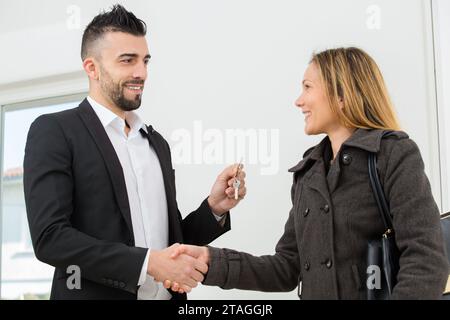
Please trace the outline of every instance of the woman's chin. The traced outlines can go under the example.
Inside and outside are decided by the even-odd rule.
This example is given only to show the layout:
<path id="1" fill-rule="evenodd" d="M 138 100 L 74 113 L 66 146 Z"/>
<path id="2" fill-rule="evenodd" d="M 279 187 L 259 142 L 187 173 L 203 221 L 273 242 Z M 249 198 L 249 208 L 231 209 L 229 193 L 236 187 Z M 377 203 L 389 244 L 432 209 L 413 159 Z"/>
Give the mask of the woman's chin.
<path id="1" fill-rule="evenodd" d="M 304 130 L 305 134 L 308 135 L 313 135 L 315 134 L 314 130 L 310 127 L 311 126 L 305 125 Z"/>

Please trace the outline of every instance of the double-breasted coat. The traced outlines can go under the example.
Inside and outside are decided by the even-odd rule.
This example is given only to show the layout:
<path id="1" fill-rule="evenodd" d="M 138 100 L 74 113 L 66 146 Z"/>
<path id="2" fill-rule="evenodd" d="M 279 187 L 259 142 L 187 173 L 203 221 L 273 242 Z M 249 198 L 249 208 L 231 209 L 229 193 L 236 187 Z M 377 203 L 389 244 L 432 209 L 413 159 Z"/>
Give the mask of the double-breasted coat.
<path id="1" fill-rule="evenodd" d="M 449 272 L 440 223 L 440 214 L 432 195 L 430 184 L 424 171 L 424 164 L 417 145 L 406 133 L 398 131 L 383 139 L 383 130 L 357 129 L 343 144 L 333 163 L 327 167 L 324 161 L 325 150 L 331 148 L 329 138 L 325 137 L 318 145 L 308 150 L 301 161 L 289 170 L 294 176 L 292 191 L 292 205 L 284 232 L 275 249 L 275 254 L 256 257 L 248 253 L 210 247 L 210 259 L 209 270 L 202 284 L 219 286 L 225 289 L 233 288 L 264 291 L 290 291 L 299 286 L 298 295 L 303 299 L 366 299 L 366 287 L 367 267 L 366 257 L 368 240 L 379 238 L 385 230 L 371 188 L 368 171 L 368 152 L 377 152 L 377 167 L 384 192 L 389 203 L 394 226 L 396 243 L 401 253 L 398 282 L 393 291 L 392 299 L 437 299 L 442 295 Z"/>

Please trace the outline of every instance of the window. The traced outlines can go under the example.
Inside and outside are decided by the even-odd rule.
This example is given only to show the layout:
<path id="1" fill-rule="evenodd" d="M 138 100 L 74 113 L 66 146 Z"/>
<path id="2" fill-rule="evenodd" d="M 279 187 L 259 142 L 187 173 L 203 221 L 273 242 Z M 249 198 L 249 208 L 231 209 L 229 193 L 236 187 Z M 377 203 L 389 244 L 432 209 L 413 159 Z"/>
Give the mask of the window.
<path id="1" fill-rule="evenodd" d="M 31 124 L 41 114 L 56 112 L 71 108 L 77 107 L 83 96 L 77 95 L 11 105 L 1 107 L 0 135 L 1 139 L 0 158 L 2 177 L 1 182 L 1 200 L 0 204 L 1 222 L 1 276 L 0 287 L 2 299 L 49 299 L 53 271 L 52 267 L 37 260 L 34 254 L 29 232 L 24 199 L 23 184 L 23 165 L 24 152 L 28 131 Z"/>
<path id="2" fill-rule="evenodd" d="M 450 2 L 447 0 L 432 0 L 433 10 L 433 19 L 436 69 L 436 81 L 438 109 L 438 117 L 440 144 L 441 179 L 442 197 L 442 209 L 444 213 L 450 211 L 450 118 L 450 51 L 450 18 Z"/>

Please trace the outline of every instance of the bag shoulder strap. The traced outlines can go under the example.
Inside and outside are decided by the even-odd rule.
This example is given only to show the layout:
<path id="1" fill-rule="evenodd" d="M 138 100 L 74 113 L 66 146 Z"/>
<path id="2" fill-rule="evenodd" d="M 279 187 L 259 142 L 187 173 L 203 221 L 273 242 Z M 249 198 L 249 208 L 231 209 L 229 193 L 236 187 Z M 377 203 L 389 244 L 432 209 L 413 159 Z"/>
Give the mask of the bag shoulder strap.
<path id="1" fill-rule="evenodd" d="M 389 204 L 385 196 L 379 177 L 377 169 L 377 154 L 371 152 L 368 156 L 368 164 L 369 176 L 371 185 L 381 218 L 383 222 L 385 229 L 385 235 L 394 232 L 393 226 L 392 217 L 390 213 Z M 392 131 L 387 131 L 383 133 L 382 139 L 392 134 Z"/>

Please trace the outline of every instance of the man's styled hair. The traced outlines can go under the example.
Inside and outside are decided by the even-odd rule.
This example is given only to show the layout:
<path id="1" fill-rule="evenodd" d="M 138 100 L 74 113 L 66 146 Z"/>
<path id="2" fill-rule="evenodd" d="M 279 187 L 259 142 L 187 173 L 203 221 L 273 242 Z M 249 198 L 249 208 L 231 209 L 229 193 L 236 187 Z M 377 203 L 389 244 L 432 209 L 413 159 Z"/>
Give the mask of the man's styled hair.
<path id="1" fill-rule="evenodd" d="M 131 34 L 137 36 L 146 36 L 146 26 L 145 22 L 137 18 L 133 13 L 126 10 L 122 5 L 116 4 L 107 12 L 104 11 L 97 15 L 88 25 L 83 33 L 81 49 L 81 56 L 82 60 L 86 59 L 95 42 L 103 37 L 108 32 L 122 32 Z"/>

